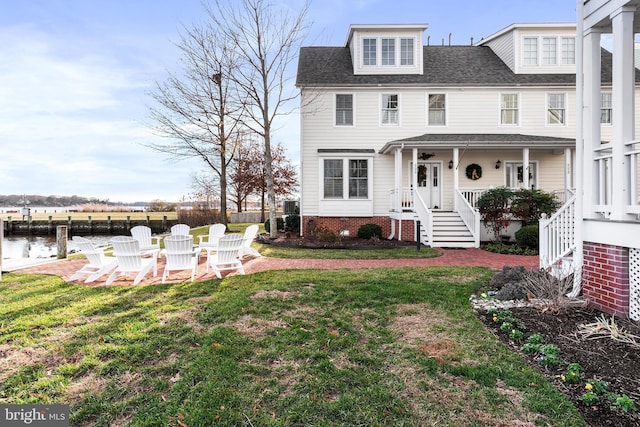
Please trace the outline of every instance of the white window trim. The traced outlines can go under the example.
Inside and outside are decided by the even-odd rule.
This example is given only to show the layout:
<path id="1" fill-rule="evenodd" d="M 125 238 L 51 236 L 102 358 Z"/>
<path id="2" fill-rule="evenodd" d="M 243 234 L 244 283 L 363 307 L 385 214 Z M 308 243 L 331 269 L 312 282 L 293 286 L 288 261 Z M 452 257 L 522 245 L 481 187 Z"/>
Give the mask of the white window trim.
<path id="1" fill-rule="evenodd" d="M 362 68 L 383 68 L 396 69 L 400 68 L 411 69 L 418 67 L 418 49 L 420 48 L 418 45 L 418 38 L 414 36 L 395 35 L 393 36 L 362 36 L 360 39 L 360 47 L 361 51 L 360 58 L 360 64 Z M 382 65 L 382 39 L 390 39 L 394 40 L 394 64 L 390 65 Z M 364 39 L 376 39 L 376 64 L 364 64 Z M 401 62 L 401 40 L 408 39 L 413 40 L 413 63 L 402 65 Z"/>
<path id="2" fill-rule="evenodd" d="M 351 153 L 354 155 L 349 155 L 349 153 L 322 153 L 319 157 L 319 169 L 320 173 L 319 186 L 319 196 L 321 201 L 343 201 L 347 202 L 354 201 L 373 201 L 373 160 L 374 154 L 369 155 L 360 153 Z M 335 160 L 340 158 L 343 162 L 343 198 L 325 198 L 324 193 L 324 161 L 329 159 Z M 368 174 L 367 179 L 367 198 L 349 198 L 349 160 L 367 160 L 367 170 Z"/>
<path id="3" fill-rule="evenodd" d="M 400 93 L 386 92 L 382 92 L 384 93 L 380 93 L 379 100 L 378 117 L 379 115 L 379 126 L 384 128 L 391 127 L 397 127 L 401 126 L 401 103 L 402 101 Z M 385 95 L 396 95 L 398 101 L 397 112 L 398 118 L 397 123 L 383 123 L 382 117 L 383 117 L 382 110 L 383 112 L 383 99 Z"/>
<path id="4" fill-rule="evenodd" d="M 501 92 L 498 96 L 498 126 L 503 127 L 517 127 L 521 126 L 521 94 L 517 92 Z M 503 95 L 516 95 L 517 101 L 517 106 L 516 113 L 517 111 L 516 120 L 515 124 L 506 123 L 502 123 L 502 99 Z"/>
<path id="5" fill-rule="evenodd" d="M 548 92 L 545 94 L 544 115 L 545 127 L 566 127 L 568 124 L 568 97 L 566 92 Z M 548 119 L 549 101 L 549 95 L 563 95 L 564 99 L 564 122 L 558 124 L 550 123 Z"/>
<path id="6" fill-rule="evenodd" d="M 575 51 L 577 43 L 576 44 L 575 36 L 565 34 L 555 35 L 551 34 L 547 35 L 522 35 L 520 45 L 521 52 L 519 62 L 523 68 L 555 68 L 575 66 L 575 59 L 577 54 Z M 525 52 L 525 39 L 537 39 L 537 64 L 525 64 L 525 60 L 524 56 Z M 556 39 L 556 59 L 554 64 L 544 64 L 544 39 Z M 574 64 L 564 64 L 562 56 L 563 52 L 563 39 L 568 39 L 573 37 L 574 41 Z"/>
<path id="7" fill-rule="evenodd" d="M 425 109 L 426 113 L 425 122 L 425 126 L 429 128 L 444 128 L 448 127 L 449 120 L 448 117 L 449 108 L 448 105 L 449 101 L 449 97 L 447 92 L 430 92 L 425 94 Z M 430 112 L 429 103 L 429 95 L 445 95 L 444 118 L 444 124 L 433 124 L 433 125 L 429 123 L 429 110 Z"/>
<path id="8" fill-rule="evenodd" d="M 602 94 L 607 93 L 611 95 L 612 97 L 612 91 L 605 90 L 607 91 L 601 91 L 601 102 L 600 111 L 602 112 L 603 107 L 602 104 Z M 612 119 L 611 122 L 607 123 L 603 123 L 600 121 L 601 126 L 605 126 L 609 127 L 612 126 Z M 613 117 L 613 105 L 607 109 L 611 110 L 611 116 L 610 114 L 611 120 Z"/>
<path id="9" fill-rule="evenodd" d="M 356 97 L 355 93 L 349 92 L 334 92 L 333 97 L 333 126 L 337 128 L 352 128 L 356 126 Z M 337 95 L 352 95 L 352 125 L 341 124 L 337 124 L 336 118 L 337 104 Z"/>
<path id="10" fill-rule="evenodd" d="M 506 186 L 507 184 L 507 167 L 506 169 L 507 164 L 513 164 L 517 165 L 519 164 L 523 164 L 523 159 L 512 160 L 506 159 L 503 163 L 503 185 Z M 540 189 L 539 185 L 540 179 L 540 160 L 530 160 L 529 163 L 535 165 L 536 171 L 535 179 L 536 181 L 535 189 Z M 523 187 L 508 187 L 514 189 L 521 188 L 525 188 Z M 517 181 L 517 175 L 516 178 Z M 531 186 L 531 181 L 530 184 Z"/>

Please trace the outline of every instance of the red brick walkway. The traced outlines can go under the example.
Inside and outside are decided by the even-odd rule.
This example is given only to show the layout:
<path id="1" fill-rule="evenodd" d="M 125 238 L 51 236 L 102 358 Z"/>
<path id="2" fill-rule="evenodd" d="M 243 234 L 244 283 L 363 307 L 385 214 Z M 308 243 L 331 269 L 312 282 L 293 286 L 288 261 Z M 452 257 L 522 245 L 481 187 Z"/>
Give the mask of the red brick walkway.
<path id="1" fill-rule="evenodd" d="M 433 258 L 399 259 L 365 260 L 305 259 L 284 259 L 264 257 L 246 259 L 243 263 L 246 274 L 269 270 L 298 269 L 360 269 L 402 267 L 459 266 L 477 266 L 500 269 L 504 266 L 514 266 L 521 265 L 528 269 L 537 269 L 539 265 L 539 260 L 537 256 L 506 255 L 492 253 L 478 249 L 439 249 L 441 256 Z M 83 259 L 61 261 L 15 271 L 16 273 L 43 274 L 57 275 L 69 282 L 69 278 L 87 262 Z M 200 281 L 215 278 L 213 272 L 206 273 L 206 257 L 201 257 L 196 280 Z M 149 284 L 161 283 L 161 278 L 165 260 L 161 256 L 158 261 L 158 277 L 152 277 L 151 273 L 144 278 L 142 283 Z M 190 272 L 172 272 L 166 282 L 172 283 L 182 282 L 190 280 Z M 113 285 L 131 285 L 134 275 L 127 280 L 115 280 Z M 91 284 L 93 285 L 105 285 L 107 274 Z M 84 283 L 81 279 L 70 283 Z"/>

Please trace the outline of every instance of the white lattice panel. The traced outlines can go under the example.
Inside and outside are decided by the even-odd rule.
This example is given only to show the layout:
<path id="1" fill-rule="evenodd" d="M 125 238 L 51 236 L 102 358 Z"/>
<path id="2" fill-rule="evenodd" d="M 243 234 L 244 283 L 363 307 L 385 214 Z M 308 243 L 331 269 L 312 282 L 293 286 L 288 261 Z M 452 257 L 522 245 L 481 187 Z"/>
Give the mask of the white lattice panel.
<path id="1" fill-rule="evenodd" d="M 629 284 L 630 288 L 629 311 L 630 318 L 637 321 L 640 320 L 640 249 L 629 248 Z"/>

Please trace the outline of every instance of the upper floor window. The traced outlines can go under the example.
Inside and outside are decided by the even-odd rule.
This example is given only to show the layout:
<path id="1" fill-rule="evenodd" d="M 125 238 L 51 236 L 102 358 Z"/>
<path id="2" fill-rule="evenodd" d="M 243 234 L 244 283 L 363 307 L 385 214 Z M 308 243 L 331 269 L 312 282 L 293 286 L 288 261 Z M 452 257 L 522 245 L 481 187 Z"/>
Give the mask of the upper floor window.
<path id="1" fill-rule="evenodd" d="M 381 57 L 381 65 L 395 65 L 395 39 L 391 38 L 382 38 L 381 41 L 381 50 L 382 48 Z"/>
<path id="2" fill-rule="evenodd" d="M 557 61 L 557 40 L 554 36 L 553 38 L 545 37 L 543 40 L 543 50 L 542 61 L 544 65 L 556 65 Z"/>
<path id="3" fill-rule="evenodd" d="M 602 92 L 601 95 L 601 121 L 600 119 L 601 124 L 612 124 L 612 96 L 611 92 Z"/>
<path id="4" fill-rule="evenodd" d="M 373 38 L 364 38 L 363 41 L 363 65 L 377 65 L 377 39 Z"/>
<path id="5" fill-rule="evenodd" d="M 414 65 L 414 40 L 411 38 L 401 38 L 400 41 L 400 65 Z"/>
<path id="6" fill-rule="evenodd" d="M 336 126 L 353 126 L 353 94 L 336 94 L 335 111 L 335 122 Z"/>
<path id="7" fill-rule="evenodd" d="M 501 116 L 500 123 L 503 125 L 517 125 L 519 116 L 518 99 L 518 94 L 501 94 L 501 110 L 500 114 Z"/>
<path id="8" fill-rule="evenodd" d="M 561 37 L 562 48 L 561 55 L 562 55 L 561 60 L 561 65 L 575 65 L 575 37 Z"/>
<path id="9" fill-rule="evenodd" d="M 566 112 L 565 101 L 565 93 L 556 93 L 554 94 L 547 94 L 547 124 L 554 125 L 564 125 L 565 123 Z"/>
<path id="10" fill-rule="evenodd" d="M 538 65 L 538 39 L 535 37 L 525 37 L 523 41 L 523 65 Z"/>
<path id="11" fill-rule="evenodd" d="M 446 99 L 445 94 L 429 94 L 428 99 L 428 126 L 442 126 L 446 125 Z"/>
<path id="12" fill-rule="evenodd" d="M 381 119 L 381 123 L 384 125 L 399 125 L 399 111 L 398 94 L 382 94 Z"/>

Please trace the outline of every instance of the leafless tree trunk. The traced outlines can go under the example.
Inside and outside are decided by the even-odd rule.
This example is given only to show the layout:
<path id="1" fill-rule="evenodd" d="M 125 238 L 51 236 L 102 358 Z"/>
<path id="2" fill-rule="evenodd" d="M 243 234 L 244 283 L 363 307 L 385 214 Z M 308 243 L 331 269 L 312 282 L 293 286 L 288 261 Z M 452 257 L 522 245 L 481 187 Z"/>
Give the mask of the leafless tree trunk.
<path id="1" fill-rule="evenodd" d="M 147 145 L 152 149 L 167 154 L 171 159 L 200 158 L 220 179 L 221 221 L 227 223 L 226 201 L 227 197 L 227 167 L 234 155 L 247 101 L 239 97 L 243 93 L 235 88 L 235 81 L 232 77 L 236 70 L 238 57 L 232 41 L 212 26 L 187 29 L 177 45 L 182 53 L 183 75 L 170 74 L 166 82 L 157 84 L 151 96 L 157 105 L 150 107 L 150 116 L 154 123 L 154 128 L 159 134 L 168 137 L 167 143 L 156 143 Z"/>
<path id="2" fill-rule="evenodd" d="M 299 47 L 307 32 L 306 16 L 310 5 L 306 2 L 300 12 L 294 15 L 286 12 L 276 11 L 274 5 L 264 0 L 250 0 L 230 1 L 216 0 L 215 7 L 207 7 L 208 13 L 215 26 L 230 40 L 241 59 L 233 77 L 238 89 L 247 100 L 248 119 L 243 123 L 264 139 L 265 174 L 270 224 L 276 224 L 276 200 L 272 162 L 271 142 L 273 121 L 276 117 L 288 113 L 292 109 L 286 110 L 286 104 L 298 95 L 294 91 L 287 93 L 287 68 L 297 56 Z M 270 233 L 272 237 L 276 236 L 278 228 L 272 226 Z"/>

